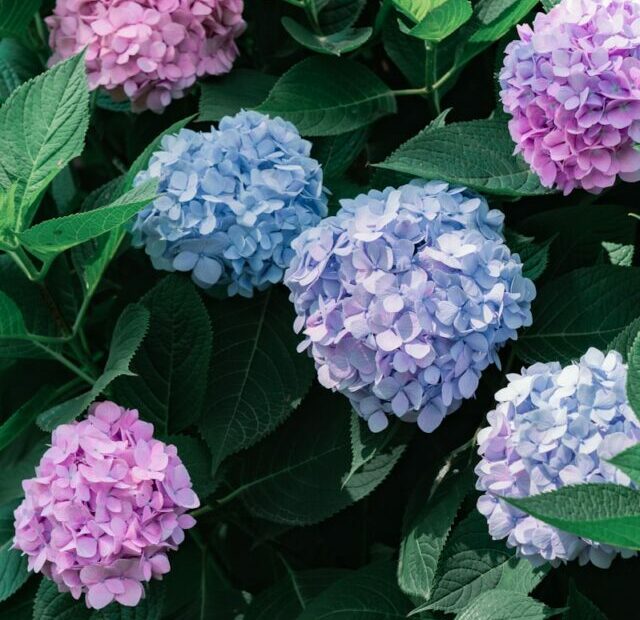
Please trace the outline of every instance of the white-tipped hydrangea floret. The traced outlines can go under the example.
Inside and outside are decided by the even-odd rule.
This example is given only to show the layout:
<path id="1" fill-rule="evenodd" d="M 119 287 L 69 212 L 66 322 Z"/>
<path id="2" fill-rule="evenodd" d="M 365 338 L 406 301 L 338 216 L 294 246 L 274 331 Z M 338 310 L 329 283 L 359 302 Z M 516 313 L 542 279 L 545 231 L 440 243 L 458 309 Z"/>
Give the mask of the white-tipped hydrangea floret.
<path id="1" fill-rule="evenodd" d="M 482 372 L 490 363 L 499 363 L 497 350 L 508 340 L 516 337 L 516 329 L 531 324 L 530 304 L 536 293 L 533 283 L 523 276 L 520 257 L 511 254 L 502 237 L 503 213 L 490 209 L 484 197 L 440 181 L 416 181 L 397 189 L 389 188 L 342 201 L 340 212 L 301 234 L 292 245 L 296 254 L 285 276 L 297 314 L 295 329 L 305 335 L 300 350 L 308 349 L 315 362 L 321 384 L 346 395 L 374 433 L 387 427 L 389 416 L 417 423 L 424 432 L 431 432 L 465 399 L 474 395 Z"/>
<path id="2" fill-rule="evenodd" d="M 518 374 L 507 374 L 508 386 L 496 393 L 497 407 L 488 414 L 489 426 L 478 434 L 480 461 L 476 468 L 478 490 L 486 492 L 478 499 L 478 509 L 487 519 L 490 533 L 494 539 L 506 538 L 506 544 L 536 564 L 549 561 L 556 565 L 562 561 L 579 560 L 580 564 L 590 562 L 599 567 L 607 568 L 617 554 L 628 557 L 635 552 L 597 543 L 560 530 L 528 515 L 504 501 L 501 497 L 526 497 L 558 489 L 566 485 L 608 482 L 632 487 L 629 477 L 606 461 L 640 440 L 640 424 L 629 404 L 625 387 L 628 370 L 618 352 L 605 354 L 592 347 L 580 360 L 563 368 L 559 363 L 537 363 Z"/>
<path id="3" fill-rule="evenodd" d="M 290 242 L 304 230 L 318 223 L 327 212 L 327 201 L 320 164 L 310 156 L 311 143 L 301 138 L 297 130 L 291 123 L 255 112 L 241 112 L 234 116 L 222 118 L 217 129 L 206 132 L 197 132 L 186 129 L 163 138 L 160 150 L 152 155 L 148 169 L 137 175 L 136 185 L 152 178 L 159 179 L 159 197 L 139 213 L 133 228 L 135 246 L 144 246 L 157 270 L 190 272 L 195 283 L 204 288 L 226 284 L 228 294 L 252 297 L 254 289 L 261 290 L 280 281 L 293 255 Z"/>

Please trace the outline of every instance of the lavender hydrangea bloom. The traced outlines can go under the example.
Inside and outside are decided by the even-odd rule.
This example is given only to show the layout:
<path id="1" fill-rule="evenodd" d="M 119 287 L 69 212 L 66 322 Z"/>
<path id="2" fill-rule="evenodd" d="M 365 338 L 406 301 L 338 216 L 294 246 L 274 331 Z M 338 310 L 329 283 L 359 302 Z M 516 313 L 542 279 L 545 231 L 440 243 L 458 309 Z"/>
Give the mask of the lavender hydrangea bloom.
<path id="1" fill-rule="evenodd" d="M 51 437 L 51 446 L 44 454 L 36 470 L 36 477 L 23 481 L 25 498 L 15 511 L 15 530 L 14 547 L 28 556 L 28 569 L 42 573 L 54 581 L 61 592 L 69 592 L 76 600 L 84 594 L 87 607 L 99 609 L 114 601 L 126 606 L 136 606 L 144 595 L 143 584 L 154 578 L 159 579 L 170 570 L 168 551 L 177 549 L 185 537 L 184 530 L 195 526 L 195 519 L 186 512 L 201 505 L 193 489 L 189 474 L 178 455 L 176 447 L 155 439 L 153 425 L 139 419 L 137 410 L 127 410 L 111 402 L 93 403 L 85 420 L 57 426 Z"/>
<path id="2" fill-rule="evenodd" d="M 509 385 L 496 394 L 497 408 L 488 414 L 489 426 L 478 434 L 480 461 L 476 468 L 478 490 L 485 491 L 478 501 L 478 510 L 487 517 L 490 533 L 494 539 L 506 538 L 508 546 L 516 548 L 519 555 L 529 558 L 536 565 L 550 560 L 554 565 L 577 558 L 581 565 L 590 562 L 606 569 L 618 553 L 629 558 L 634 552 L 597 543 L 560 530 L 520 511 L 497 497 L 523 497 L 554 490 L 570 484 L 610 482 L 632 487 L 629 477 L 606 461 L 640 440 L 640 424 L 629 405 L 625 390 L 627 370 L 618 352 L 605 354 L 593 347 L 577 362 L 563 368 L 557 363 L 537 363 L 518 374 L 508 374 Z"/>
<path id="3" fill-rule="evenodd" d="M 504 67 L 500 74 L 501 96 L 505 110 L 513 116 L 509 128 L 517 148 L 548 188 L 555 185 L 567 194 L 577 187 L 596 193 L 613 184 L 618 176 L 627 181 L 640 181 L 640 153 L 633 148 L 640 140 L 640 3 L 627 0 L 563 0 L 547 14 L 538 14 L 531 29 L 527 24 L 519 27 L 520 39 L 507 46 Z"/>
<path id="4" fill-rule="evenodd" d="M 501 235 L 503 213 L 489 208 L 485 199 L 460 187 L 451 187 L 443 181 L 416 181 L 397 189 L 389 188 L 342 201 L 339 213 L 302 233 L 292 244 L 296 254 L 285 276 L 297 314 L 295 328 L 306 336 L 299 349 L 310 349 L 322 386 L 345 393 L 360 416 L 367 420 L 373 432 L 387 428 L 389 415 L 418 424 L 423 431 L 431 432 L 465 399 L 474 395 L 482 371 L 491 363 L 499 364 L 497 350 L 523 326 L 531 323 L 530 303 L 535 295 L 534 284 L 523 276 L 520 258 L 510 253 Z"/>
<path id="5" fill-rule="evenodd" d="M 159 197 L 138 214 L 133 230 L 134 246 L 144 246 L 156 270 L 191 272 L 193 280 L 203 288 L 226 284 L 229 295 L 252 296 L 254 289 L 261 290 L 281 280 L 292 257 L 291 242 L 303 230 L 318 223 L 327 212 L 327 199 L 322 183 L 322 170 L 318 162 L 310 157 L 311 144 L 302 138 L 291 123 L 255 112 L 241 112 L 233 117 L 224 117 L 217 128 L 205 133 L 183 129 L 177 134 L 163 137 L 161 150 L 153 154 L 148 169 L 136 176 L 136 185 L 154 177 L 159 179 Z"/>

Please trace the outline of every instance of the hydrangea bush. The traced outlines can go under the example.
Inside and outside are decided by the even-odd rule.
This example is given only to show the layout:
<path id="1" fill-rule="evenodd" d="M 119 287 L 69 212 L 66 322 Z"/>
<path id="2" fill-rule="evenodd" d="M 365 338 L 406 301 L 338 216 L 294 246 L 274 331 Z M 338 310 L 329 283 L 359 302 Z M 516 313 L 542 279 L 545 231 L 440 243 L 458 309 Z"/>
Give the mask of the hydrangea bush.
<path id="1" fill-rule="evenodd" d="M 108 0 L 0 0 L 0 619 L 275 620 L 369 617 L 486 620 L 553 617 L 622 620 L 637 617 L 640 537 L 640 287 L 637 185 L 640 175 L 640 3 L 633 0 Z"/>

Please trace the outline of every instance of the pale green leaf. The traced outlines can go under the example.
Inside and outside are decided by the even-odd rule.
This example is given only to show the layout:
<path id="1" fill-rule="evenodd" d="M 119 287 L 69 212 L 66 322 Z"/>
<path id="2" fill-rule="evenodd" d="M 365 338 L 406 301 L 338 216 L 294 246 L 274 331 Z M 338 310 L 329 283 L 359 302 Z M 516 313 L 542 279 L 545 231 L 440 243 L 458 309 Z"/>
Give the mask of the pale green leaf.
<path id="1" fill-rule="evenodd" d="M 563 487 L 555 491 L 524 498 L 504 498 L 508 503 L 541 520 L 562 530 L 581 537 L 620 547 L 632 549 L 640 549 L 640 492 L 627 487 L 608 484 L 582 484 Z"/>
<path id="2" fill-rule="evenodd" d="M 40 583 L 34 602 L 33 611 L 33 620 L 88 620 L 91 618 L 92 610 L 87 608 L 83 602 L 74 600 L 70 593 L 59 592 L 56 584 L 49 579 L 43 578 Z"/>
<path id="3" fill-rule="evenodd" d="M 377 167 L 428 179 L 440 179 L 453 183 L 461 184 L 483 192 L 514 197 L 545 194 L 549 191 L 542 187 L 538 178 L 521 158 L 513 156 L 513 143 L 503 120 L 489 119 L 456 123 L 436 128 L 429 127 L 401 146 Z"/>
<path id="4" fill-rule="evenodd" d="M 282 20 L 282 25 L 292 38 L 301 45 L 309 49 L 318 53 L 338 56 L 356 50 L 369 40 L 373 31 L 371 27 L 357 28 L 348 28 L 329 35 L 316 34 L 294 20 L 285 16 Z"/>
<path id="5" fill-rule="evenodd" d="M 604 350 L 609 351 L 613 350 L 619 352 L 622 356 L 625 362 L 627 362 L 632 347 L 637 335 L 640 333 L 640 317 L 628 324 L 609 344 Z"/>
<path id="6" fill-rule="evenodd" d="M 489 591 L 484 593 L 477 598 L 457 616 L 457 620 L 544 620 L 558 614 L 559 610 L 553 609 L 534 599 L 524 594 L 516 592 Z"/>
<path id="7" fill-rule="evenodd" d="M 243 109 L 250 110 L 255 108 L 265 101 L 276 81 L 275 77 L 253 69 L 237 68 L 226 76 L 202 83 L 200 100 L 199 121 L 219 121 L 222 117 L 235 114 Z"/>
<path id="8" fill-rule="evenodd" d="M 430 599 L 415 611 L 427 609 L 440 610 L 449 613 L 458 613 L 484 592 L 495 590 L 507 590 L 526 594 L 533 590 L 549 570 L 548 565 L 535 569 L 526 558 L 517 558 L 513 549 L 506 548 L 503 541 L 496 541 L 491 538 L 487 530 L 486 519 L 475 510 L 455 527 L 447 541 L 438 566 L 434 588 Z"/>
<path id="9" fill-rule="evenodd" d="M 281 424 L 299 404 L 311 385 L 314 374 L 313 365 L 309 359 L 298 354 L 296 350 L 298 339 L 292 329 L 294 314 L 284 289 L 276 287 L 250 300 L 236 298 L 212 303 L 210 307 L 213 329 L 216 338 L 211 367 L 209 393 L 204 414 L 200 422 L 200 430 L 212 451 L 214 471 L 227 456 L 254 444 Z"/>
<path id="10" fill-rule="evenodd" d="M 27 558 L 19 550 L 11 548 L 13 541 L 14 532 L 13 521 L 13 511 L 15 507 L 15 503 L 5 504 L 0 506 L 0 602 L 5 600 L 18 590 L 26 581 L 29 575 L 27 568 Z"/>
<path id="11" fill-rule="evenodd" d="M 398 584 L 406 594 L 427 599 L 431 596 L 436 570 L 449 533 L 462 501 L 472 488 L 471 470 L 467 468 L 459 472 L 451 474 L 440 483 L 430 497 L 423 496 L 424 489 L 420 488 L 416 490 L 421 496 L 412 498 L 413 506 L 421 505 L 409 521 L 404 523 L 398 568 Z"/>
<path id="12" fill-rule="evenodd" d="M 632 321 L 637 317 L 640 300 L 640 269 L 606 265 L 600 266 L 578 269 L 551 282 L 540 289 L 532 307 L 533 325 L 521 333 L 516 344 L 516 350 L 524 361 L 533 362 L 558 361 L 565 363 L 580 357 L 591 346 L 602 349 Z"/>
<path id="13" fill-rule="evenodd" d="M 89 119 L 88 98 L 88 88 L 84 65 L 84 56 L 80 54 L 62 62 L 15 90 L 0 109 L 0 143 L 4 146 L 0 151 L 0 186 L 7 187 L 12 180 L 17 180 L 19 203 L 25 212 L 24 222 L 30 223 L 39 196 L 58 172 L 72 159 L 82 152 Z"/>
<path id="14" fill-rule="evenodd" d="M 418 24 L 409 30 L 409 34 L 430 43 L 438 43 L 454 32 L 469 20 L 473 14 L 472 7 L 469 0 L 445 0 L 427 13 Z"/>
<path id="15" fill-rule="evenodd" d="M 125 308 L 114 329 L 108 358 L 103 373 L 89 391 L 64 403 L 55 406 L 40 414 L 37 419 L 37 423 L 43 430 L 50 431 L 60 424 L 69 422 L 81 415 L 96 398 L 119 376 L 132 374 L 129 366 L 134 355 L 145 336 L 149 322 L 149 311 L 139 304 L 131 304 Z"/>
<path id="16" fill-rule="evenodd" d="M 409 443 L 415 431 L 415 426 L 397 421 L 383 432 L 374 433 L 369 430 L 367 423 L 354 412 L 351 416 L 350 432 L 352 457 L 350 470 L 343 482 L 344 487 L 352 477 L 377 457 L 389 452 L 401 449 Z"/>
<path id="17" fill-rule="evenodd" d="M 52 256 L 109 232 L 121 226 L 127 222 L 139 211 L 153 201 L 157 193 L 157 180 L 151 179 L 126 193 L 109 205 L 92 210 L 65 216 L 45 221 L 26 230 L 17 236 L 29 251 L 39 256 Z"/>
<path id="18" fill-rule="evenodd" d="M 176 275 L 171 275 L 161 280 L 141 301 L 150 313 L 149 330 L 132 363 L 132 369 L 136 376 L 123 376 L 114 385 L 114 392 L 119 402 L 128 407 L 138 409 L 142 417 L 153 423 L 158 432 L 165 433 L 181 430 L 198 420 L 201 414 L 206 392 L 212 341 L 212 332 L 207 312 L 195 287 L 187 278 Z"/>
<path id="19" fill-rule="evenodd" d="M 623 244 L 603 241 L 602 246 L 607 253 L 611 264 L 621 266 L 629 267 L 633 264 L 634 250 L 635 249 L 633 244 Z"/>
<path id="20" fill-rule="evenodd" d="M 257 108 L 261 112 L 281 116 L 294 123 L 302 135 L 320 136 L 341 134 L 365 126 L 385 115 L 395 112 L 396 106 L 392 91 L 373 73 L 364 66 L 349 60 L 314 56 L 300 62 L 280 78 L 264 103 Z"/>

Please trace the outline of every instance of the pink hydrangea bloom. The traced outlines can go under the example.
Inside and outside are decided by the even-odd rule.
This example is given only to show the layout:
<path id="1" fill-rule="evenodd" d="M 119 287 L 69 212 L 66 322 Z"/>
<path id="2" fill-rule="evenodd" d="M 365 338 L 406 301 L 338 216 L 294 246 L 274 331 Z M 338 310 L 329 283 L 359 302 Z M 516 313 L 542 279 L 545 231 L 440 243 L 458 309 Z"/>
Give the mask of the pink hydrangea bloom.
<path id="1" fill-rule="evenodd" d="M 167 573 L 170 569 L 167 551 L 178 547 L 184 539 L 184 530 L 192 527 L 196 520 L 185 512 L 199 506 L 199 499 L 192 489 L 190 477 L 174 447 L 153 438 L 153 424 L 139 420 L 137 410 L 126 410 L 111 402 L 102 402 L 91 405 L 87 419 L 57 427 L 52 435 L 51 446 L 44 454 L 33 478 L 22 482 L 26 497 L 15 512 L 15 531 L 14 546 L 28 556 L 28 569 L 44 574 L 55 581 L 61 591 L 69 591 L 77 600 L 84 592 L 87 606 L 99 609 L 114 601 L 134 607 L 144 594 L 143 583 Z"/>
<path id="2" fill-rule="evenodd" d="M 92 89 L 103 87 L 112 92 L 116 99 L 130 98 L 135 111 L 149 109 L 160 113 L 175 98 L 180 98 L 199 76 L 224 74 L 230 70 L 238 52 L 235 40 L 246 28 L 242 18 L 243 0 L 57 0 L 53 15 L 45 20 L 50 30 L 50 46 L 54 51 L 49 64 L 54 64 L 85 49 L 89 83 Z"/>
<path id="3" fill-rule="evenodd" d="M 577 187 L 596 193 L 613 185 L 617 177 L 627 181 L 640 181 L 640 154 L 633 146 L 640 141 L 640 2 L 625 0 L 564 0 L 547 14 L 539 13 L 532 26 L 519 26 L 520 39 L 507 46 L 504 67 L 500 73 L 501 97 L 505 110 L 513 116 L 509 128 L 518 149 L 547 187 L 556 186 L 567 194 Z"/>

